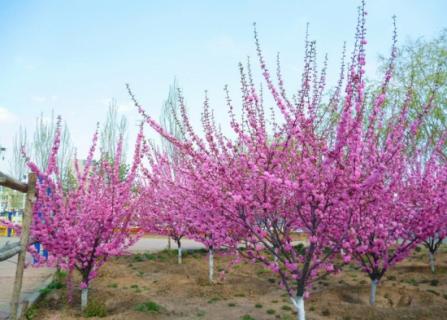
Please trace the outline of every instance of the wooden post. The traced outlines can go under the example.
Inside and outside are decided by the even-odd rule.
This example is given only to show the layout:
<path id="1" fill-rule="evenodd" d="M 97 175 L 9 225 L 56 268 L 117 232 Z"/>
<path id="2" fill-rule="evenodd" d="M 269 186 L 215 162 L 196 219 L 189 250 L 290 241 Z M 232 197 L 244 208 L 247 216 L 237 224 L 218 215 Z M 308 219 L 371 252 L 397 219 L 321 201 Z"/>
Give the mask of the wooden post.
<path id="1" fill-rule="evenodd" d="M 33 173 L 28 173 L 28 186 L 26 194 L 26 200 L 24 214 L 22 224 L 22 228 L 20 246 L 20 251 L 18 255 L 18 258 L 12 298 L 11 301 L 11 320 L 18 320 L 18 309 L 22 285 L 26 254 L 27 252 L 27 247 L 29 243 L 29 239 L 30 227 L 32 219 L 32 215 L 33 205 L 35 199 L 35 195 L 36 175 Z"/>

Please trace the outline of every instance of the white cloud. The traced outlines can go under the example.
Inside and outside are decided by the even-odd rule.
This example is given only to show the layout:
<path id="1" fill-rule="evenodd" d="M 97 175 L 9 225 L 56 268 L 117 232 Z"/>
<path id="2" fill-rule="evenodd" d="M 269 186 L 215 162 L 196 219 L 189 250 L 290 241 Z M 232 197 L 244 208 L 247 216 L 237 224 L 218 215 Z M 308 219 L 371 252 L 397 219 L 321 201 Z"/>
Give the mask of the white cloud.
<path id="1" fill-rule="evenodd" d="M 17 116 L 8 109 L 3 107 L 0 107 L 0 123 L 4 124 L 8 124 L 13 123 L 17 120 Z"/>

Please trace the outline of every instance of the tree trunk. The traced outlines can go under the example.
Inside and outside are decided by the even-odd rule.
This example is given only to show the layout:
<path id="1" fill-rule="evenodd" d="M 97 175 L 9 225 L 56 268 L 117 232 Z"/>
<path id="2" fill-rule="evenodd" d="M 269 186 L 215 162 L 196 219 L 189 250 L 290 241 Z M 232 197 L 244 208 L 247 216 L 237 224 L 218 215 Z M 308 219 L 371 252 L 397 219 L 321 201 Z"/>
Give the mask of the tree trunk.
<path id="1" fill-rule="evenodd" d="M 182 252 L 181 241 L 179 240 L 177 241 L 178 249 L 178 264 L 182 264 Z"/>
<path id="2" fill-rule="evenodd" d="M 432 273 L 435 273 L 436 268 L 435 255 L 434 253 L 430 252 L 429 253 L 429 258 L 430 268 Z"/>
<path id="3" fill-rule="evenodd" d="M 171 237 L 168 237 L 168 242 L 167 249 L 170 250 L 171 250 Z"/>
<path id="4" fill-rule="evenodd" d="M 87 306 L 88 302 L 88 286 L 87 288 L 83 288 L 81 291 L 81 310 L 84 311 Z"/>
<path id="5" fill-rule="evenodd" d="M 304 297 L 302 296 L 296 296 L 295 298 L 291 298 L 291 300 L 297 312 L 297 320 L 305 320 L 305 314 L 304 301 Z"/>
<path id="6" fill-rule="evenodd" d="M 376 293 L 377 285 L 379 281 L 378 279 L 375 279 L 371 280 L 370 297 L 370 305 L 375 305 L 376 297 Z"/>
<path id="7" fill-rule="evenodd" d="M 212 283 L 214 280 L 214 251 L 211 247 L 209 250 L 209 281 Z"/>

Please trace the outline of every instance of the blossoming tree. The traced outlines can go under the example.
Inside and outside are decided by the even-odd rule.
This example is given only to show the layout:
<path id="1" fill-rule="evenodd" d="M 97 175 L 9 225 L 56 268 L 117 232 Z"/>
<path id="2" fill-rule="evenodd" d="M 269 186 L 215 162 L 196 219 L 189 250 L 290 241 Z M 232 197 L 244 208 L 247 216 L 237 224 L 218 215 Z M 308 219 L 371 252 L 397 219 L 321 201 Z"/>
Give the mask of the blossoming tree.
<path id="1" fill-rule="evenodd" d="M 118 144 L 114 157 L 102 157 L 97 161 L 93 160 L 98 136 L 96 131 L 86 162 L 81 170 L 78 160 L 75 162 L 76 176 L 76 183 L 74 189 L 64 190 L 58 174 L 57 155 L 59 150 L 60 134 L 60 119 L 54 141 L 47 168 L 40 169 L 30 159 L 27 166 L 38 175 L 37 192 L 37 199 L 34 206 L 34 217 L 31 231 L 33 239 L 42 243 L 50 253 L 49 263 L 53 263 L 68 271 L 70 275 L 75 270 L 80 272 L 82 279 L 80 286 L 82 290 L 81 301 L 81 308 L 85 308 L 88 302 L 88 290 L 91 282 L 97 274 L 99 268 L 112 256 L 119 255 L 135 241 L 136 237 L 131 231 L 136 203 L 136 195 L 133 189 L 136 182 L 137 173 L 140 161 L 140 149 L 142 138 L 142 128 L 137 139 L 132 166 L 128 174 L 124 177 L 120 176 L 122 139 Z"/>

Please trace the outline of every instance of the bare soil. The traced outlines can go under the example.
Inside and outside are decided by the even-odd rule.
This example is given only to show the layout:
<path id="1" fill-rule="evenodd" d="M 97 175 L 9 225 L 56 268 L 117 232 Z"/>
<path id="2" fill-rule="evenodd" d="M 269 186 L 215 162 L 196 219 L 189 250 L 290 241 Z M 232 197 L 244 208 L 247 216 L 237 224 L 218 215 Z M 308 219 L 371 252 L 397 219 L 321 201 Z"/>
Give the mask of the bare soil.
<path id="1" fill-rule="evenodd" d="M 283 290 L 279 288 L 276 277 L 260 265 L 248 263 L 242 263 L 229 269 L 224 279 L 219 279 L 213 284 L 208 283 L 207 256 L 203 251 L 187 252 L 182 265 L 176 264 L 176 253 L 166 251 L 156 254 L 136 255 L 116 258 L 107 263 L 93 282 L 90 294 L 91 307 L 105 310 L 106 314 L 105 319 L 152 319 L 157 320 L 174 319 L 253 320 L 280 319 L 284 320 L 297 318 L 293 308 Z M 312 290 L 311 296 L 306 302 L 307 318 L 313 320 L 339 319 L 343 320 L 404 319 L 425 320 L 434 319 L 438 320 L 447 319 L 447 246 L 440 249 L 437 259 L 438 270 L 434 275 L 430 272 L 427 263 L 427 252 L 423 249 L 387 272 L 378 287 L 377 305 L 372 307 L 368 305 L 369 289 L 369 278 L 354 266 L 348 266 L 340 273 L 318 282 Z M 38 304 L 28 311 L 29 319 L 67 320 L 84 318 L 79 308 L 80 302 L 79 291 L 75 289 L 73 305 L 65 304 L 65 288 L 52 290 L 44 296 Z M 227 269 L 232 258 L 221 255 L 216 258 L 216 270 Z M 150 310 L 145 309 L 143 303 L 154 302 Z M 216 271 L 216 279 L 220 275 Z"/>

